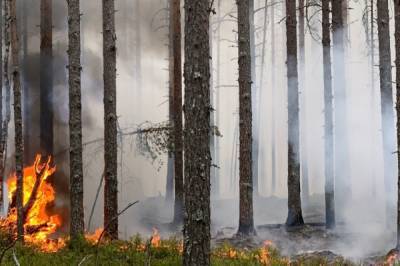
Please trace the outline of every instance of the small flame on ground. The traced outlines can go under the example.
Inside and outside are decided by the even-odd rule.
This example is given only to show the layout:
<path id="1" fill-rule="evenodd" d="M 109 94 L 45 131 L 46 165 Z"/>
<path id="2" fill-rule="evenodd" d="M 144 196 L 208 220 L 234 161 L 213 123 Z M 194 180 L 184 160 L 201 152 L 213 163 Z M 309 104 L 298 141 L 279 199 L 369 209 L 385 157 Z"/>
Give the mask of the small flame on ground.
<path id="1" fill-rule="evenodd" d="M 97 244 L 102 233 L 103 233 L 104 229 L 102 228 L 98 228 L 98 230 L 97 228 L 93 234 L 89 233 L 85 234 L 85 236 L 86 240 L 93 244 Z"/>
<path id="2" fill-rule="evenodd" d="M 161 244 L 161 240 L 158 229 L 157 228 L 153 228 L 153 234 L 151 240 L 151 245 L 156 248 L 160 247 Z"/>

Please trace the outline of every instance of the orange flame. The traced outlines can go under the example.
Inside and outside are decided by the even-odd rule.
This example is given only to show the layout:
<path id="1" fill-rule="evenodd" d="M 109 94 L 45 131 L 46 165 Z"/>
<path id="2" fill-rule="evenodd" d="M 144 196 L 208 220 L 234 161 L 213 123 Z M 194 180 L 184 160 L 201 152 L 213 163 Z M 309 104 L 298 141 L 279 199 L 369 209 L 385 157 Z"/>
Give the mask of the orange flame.
<path id="1" fill-rule="evenodd" d="M 160 247 L 161 243 L 161 239 L 157 228 L 153 228 L 153 234 L 151 240 L 151 245 L 156 248 Z"/>
<path id="2" fill-rule="evenodd" d="M 100 237 L 104 230 L 103 228 L 98 228 L 98 230 L 97 228 L 93 234 L 85 234 L 85 236 L 86 240 L 93 244 L 97 244 L 98 241 Z"/>
<path id="3" fill-rule="evenodd" d="M 61 216 L 57 215 L 52 215 L 47 212 L 47 207 L 55 201 L 55 193 L 54 189 L 50 183 L 48 183 L 48 178 L 56 171 L 56 167 L 50 167 L 51 157 L 45 163 L 41 164 L 41 155 L 37 155 L 34 164 L 23 169 L 23 201 L 24 207 L 27 207 L 29 201 L 33 201 L 31 205 L 27 210 L 24 224 L 25 234 L 24 238 L 26 242 L 38 246 L 43 252 L 54 252 L 65 246 L 65 241 L 62 239 L 50 239 L 50 237 L 62 224 Z M 11 205 L 8 216 L 0 222 L 0 227 L 6 226 L 15 228 L 17 220 L 16 207 Z M 16 174 L 14 173 L 7 179 L 8 193 L 8 197 L 11 204 L 15 200 L 16 186 Z M 31 199 L 33 193 L 35 189 L 35 183 L 37 188 L 36 196 Z"/>

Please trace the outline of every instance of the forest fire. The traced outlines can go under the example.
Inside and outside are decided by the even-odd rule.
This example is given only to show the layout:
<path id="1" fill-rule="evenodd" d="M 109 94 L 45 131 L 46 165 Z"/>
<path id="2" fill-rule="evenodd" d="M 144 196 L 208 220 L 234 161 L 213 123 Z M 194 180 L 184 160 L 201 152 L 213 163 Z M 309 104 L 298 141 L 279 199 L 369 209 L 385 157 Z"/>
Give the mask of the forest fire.
<path id="1" fill-rule="evenodd" d="M 44 252 L 54 252 L 65 246 L 65 242 L 63 238 L 55 239 L 51 239 L 50 236 L 55 233 L 62 224 L 61 216 L 57 214 L 53 215 L 49 214 L 47 209 L 49 205 L 53 204 L 55 199 L 55 191 L 51 184 L 48 182 L 48 178 L 56 172 L 56 167 L 51 166 L 51 156 L 43 164 L 41 155 L 37 155 L 34 164 L 23 169 L 23 207 L 25 219 L 24 224 L 24 228 L 25 234 L 24 238 L 25 242 L 37 246 Z M 7 180 L 8 194 L 9 202 L 10 202 L 8 214 L 6 218 L 0 221 L 0 226 L 15 234 L 16 230 L 17 217 L 16 206 L 16 175 L 15 173 Z"/>

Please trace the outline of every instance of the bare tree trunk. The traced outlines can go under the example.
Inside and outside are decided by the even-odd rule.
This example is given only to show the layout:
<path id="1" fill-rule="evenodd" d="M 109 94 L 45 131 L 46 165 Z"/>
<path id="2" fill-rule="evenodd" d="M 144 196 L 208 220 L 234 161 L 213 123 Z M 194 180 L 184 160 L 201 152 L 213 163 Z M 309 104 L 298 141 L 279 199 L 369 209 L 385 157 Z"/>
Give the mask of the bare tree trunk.
<path id="1" fill-rule="evenodd" d="M 184 266 L 210 265 L 210 169 L 211 159 L 209 143 L 210 133 L 210 65 L 209 20 L 210 4 L 208 0 L 185 0 L 184 4 L 185 10 L 185 65 L 184 70 L 185 90 L 184 99 L 185 125 L 184 136 L 185 180 L 184 184 L 185 190 L 184 194 L 185 203 L 183 264 Z"/>
<path id="2" fill-rule="evenodd" d="M 40 8 L 41 12 L 40 19 L 40 134 L 41 148 L 43 155 L 52 155 L 53 151 L 53 65 L 52 42 L 52 0 L 41 0 Z"/>
<path id="3" fill-rule="evenodd" d="M 253 113 L 255 123 L 252 124 L 252 160 L 252 168 L 253 190 L 255 196 L 259 195 L 258 187 L 259 189 L 259 177 L 258 171 L 259 165 L 259 128 L 258 117 L 260 114 L 260 106 L 259 89 L 255 83 L 256 79 L 256 49 L 255 38 L 256 40 L 255 31 L 254 13 L 255 11 L 254 4 L 254 0 L 248 0 L 249 10 L 249 22 L 250 24 L 249 33 L 251 60 L 251 81 L 252 99 L 251 97 L 252 104 L 252 108 L 251 112 Z"/>
<path id="4" fill-rule="evenodd" d="M 376 115 L 373 109 L 376 105 L 375 94 L 375 38 L 374 25 L 375 21 L 374 14 L 374 0 L 369 0 L 370 4 L 370 22 L 369 20 L 370 28 L 370 34 L 369 38 L 370 44 L 370 68 L 371 74 L 370 72 L 371 78 L 371 108 L 372 106 L 371 120 L 372 120 L 370 124 L 371 128 L 371 137 L 372 137 L 371 141 L 372 145 L 371 150 L 371 161 L 375 160 L 375 154 L 377 154 L 376 149 L 376 132 L 375 134 L 376 126 Z M 376 171 L 375 164 L 371 164 L 372 170 L 371 172 L 372 176 L 372 195 L 375 199 L 376 195 Z M 368 4 L 368 0 L 367 0 L 366 7 Z"/>
<path id="5" fill-rule="evenodd" d="M 394 180 L 395 173 L 394 169 L 395 163 L 395 156 L 393 152 L 395 149 L 395 135 L 394 128 L 395 130 L 394 120 L 392 80 L 391 57 L 389 19 L 388 0 L 377 0 L 378 29 L 379 51 L 380 88 L 381 94 L 381 105 L 383 148 L 384 174 L 385 192 L 387 217 L 390 218 L 390 210 L 393 203 L 391 203 L 394 198 L 394 189 L 392 183 Z"/>
<path id="6" fill-rule="evenodd" d="M 168 0 L 169 18 L 169 62 L 169 111 L 169 120 L 171 128 L 169 133 L 171 138 L 168 149 L 167 167 L 166 188 L 166 202 L 172 202 L 173 198 L 174 188 L 174 159 L 173 142 L 174 142 L 173 138 L 174 130 L 173 109 L 174 93 L 173 95 L 174 83 L 174 65 L 173 42 L 173 9 L 172 0 Z"/>
<path id="7" fill-rule="evenodd" d="M 251 49 L 250 38 L 251 40 L 250 12 L 252 12 L 251 5 L 252 0 L 244 0 L 242 1 L 237 1 L 238 15 L 238 46 L 239 84 L 239 89 L 240 143 L 240 161 L 239 170 L 240 174 L 239 187 L 240 200 L 239 215 L 239 224 L 238 235 L 251 235 L 255 233 L 253 215 L 253 193 L 252 162 L 252 89 Z"/>
<path id="8" fill-rule="evenodd" d="M 309 183 L 307 147 L 307 135 L 306 130 L 307 126 L 306 101 L 306 94 L 305 71 L 305 7 L 306 9 L 304 0 L 299 0 L 299 64 L 299 76 L 302 100 L 302 105 L 300 109 L 301 121 L 302 121 L 301 134 L 301 152 L 300 150 L 301 164 L 302 194 L 304 202 L 307 205 L 309 201 Z"/>
<path id="9" fill-rule="evenodd" d="M 400 0 L 394 0 L 395 20 L 395 45 L 396 57 L 395 61 L 396 67 L 396 102 L 397 124 L 397 152 L 399 155 L 400 147 Z M 400 247 L 400 156 L 398 156 L 397 166 L 398 168 L 398 188 L 397 194 L 398 192 L 397 211 L 397 243 L 396 248 L 399 249 Z"/>
<path id="10" fill-rule="evenodd" d="M 9 0 L 3 1 L 1 8 L 4 7 L 4 17 L 1 23 L 4 23 L 5 27 L 4 32 L 4 41 L 5 51 L 4 58 L 2 62 L 3 68 L 4 85 L 6 94 L 5 97 L 5 118 L 2 122 L 2 128 L 0 140 L 0 192 L 1 198 L 0 207 L 0 211 L 4 210 L 4 179 L 3 181 L 5 170 L 6 154 L 8 135 L 8 130 L 9 122 L 11 118 L 10 84 L 9 77 L 9 65 L 10 43 L 10 32 L 9 9 Z"/>
<path id="11" fill-rule="evenodd" d="M 291 0 L 286 0 L 286 20 L 287 42 L 287 70 L 288 92 L 288 173 L 288 215 L 286 223 L 289 226 L 295 226 L 304 224 L 301 206 L 300 183 L 300 173 L 299 154 L 300 150 L 299 145 L 300 138 L 299 133 L 299 101 L 298 80 L 297 57 L 297 30 L 296 7 L 296 2 Z"/>
<path id="12" fill-rule="evenodd" d="M 331 2 L 332 6 L 332 26 L 333 48 L 334 98 L 334 106 L 335 104 L 334 114 L 335 118 L 334 133 L 335 138 L 334 145 L 335 177 L 335 185 L 337 193 L 338 210 L 343 210 L 345 205 L 351 197 L 351 184 L 348 141 L 347 126 L 347 104 L 345 74 L 345 62 L 344 33 L 342 0 L 336 0 Z"/>
<path id="13" fill-rule="evenodd" d="M 11 35 L 12 63 L 13 88 L 14 96 L 14 106 L 15 140 L 15 159 L 17 183 L 16 199 L 17 215 L 17 226 L 18 238 L 23 242 L 24 228 L 23 197 L 23 149 L 24 151 L 23 142 L 23 133 L 22 118 L 21 97 L 20 73 L 19 58 L 19 47 L 18 32 L 16 10 L 16 0 L 10 0 L 10 19 L 11 25 L 10 29 Z"/>
<path id="14" fill-rule="evenodd" d="M 22 61 L 22 72 L 23 106 L 24 128 L 24 157 L 25 163 L 29 163 L 29 159 L 31 158 L 31 143 L 30 139 L 31 135 L 31 117 L 30 115 L 32 111 L 30 89 L 28 82 L 28 47 L 28 7 L 29 3 L 27 1 L 23 1 L 22 6 L 23 11 L 21 16 L 22 30 L 21 34 L 22 40 L 22 48 L 23 52 Z"/>
<path id="15" fill-rule="evenodd" d="M 271 184 L 271 191 L 273 196 L 277 188 L 276 187 L 277 174 L 276 171 L 276 143 L 275 132 L 276 128 L 275 119 L 275 103 L 274 99 L 275 93 L 276 79 L 275 77 L 276 73 L 275 68 L 276 70 L 275 49 L 275 4 L 276 4 L 275 0 L 271 4 L 271 76 L 272 104 L 272 108 L 271 115 L 272 119 L 271 138 L 271 157 L 272 155 L 271 162 L 272 171 Z"/>
<path id="16" fill-rule="evenodd" d="M 82 154 L 82 139 L 81 86 L 81 68 L 80 57 L 81 53 L 80 24 L 80 0 L 68 0 L 68 14 L 69 46 L 68 50 L 69 62 L 68 71 L 69 69 L 69 105 L 70 113 L 69 123 L 70 145 L 70 205 L 71 211 L 70 222 L 70 235 L 72 239 L 84 233 L 84 218 L 83 195 L 83 177 Z"/>
<path id="17" fill-rule="evenodd" d="M 3 0 L 0 0 L 0 89 L 0 132 L 2 132 L 3 119 L 3 37 L 3 24 L 5 20 L 4 21 L 3 12 Z M 4 176 L 0 175 L 0 217 L 4 209 L 4 196 L 3 177 Z M 0 166 L 2 163 L 2 161 L 0 161 Z M 0 134 L 0 138 L 1 140 L 1 136 Z"/>
<path id="18" fill-rule="evenodd" d="M 221 79 L 221 68 L 220 70 L 221 64 L 221 22 L 222 18 L 221 13 L 222 12 L 221 5 L 222 0 L 218 0 L 217 5 L 217 16 L 218 24 L 217 22 L 216 43 L 216 67 L 215 72 L 216 70 L 216 74 L 215 95 L 216 93 L 215 102 L 215 107 L 214 105 L 215 113 L 215 125 L 219 132 L 221 127 L 220 118 L 220 105 L 221 99 L 220 101 Z M 215 177 L 217 181 L 218 185 L 217 191 L 219 191 L 221 186 L 220 171 L 221 164 L 220 161 L 220 140 L 219 136 L 215 136 L 215 155 L 214 162 L 218 168 L 215 172 Z"/>
<path id="19" fill-rule="evenodd" d="M 107 236 L 112 239 L 118 239 L 118 219 L 116 218 L 118 213 L 118 190 L 117 167 L 117 158 L 118 154 L 117 145 L 117 125 L 116 102 L 116 48 L 115 17 L 115 9 L 114 0 L 103 0 L 103 41 L 104 95 L 104 161 L 105 165 L 104 176 L 105 183 L 104 190 L 104 225 L 107 231 Z"/>
<path id="20" fill-rule="evenodd" d="M 184 183 L 183 176 L 183 126 L 182 119 L 183 121 L 182 106 L 182 69 L 181 40 L 181 23 L 180 0 L 172 0 L 172 6 L 173 10 L 172 14 L 173 18 L 173 39 L 174 69 L 174 95 L 173 108 L 174 130 L 174 152 L 175 190 L 175 197 L 174 220 L 175 223 L 182 223 L 183 217 L 183 187 Z"/>
<path id="21" fill-rule="evenodd" d="M 326 226 L 329 230 L 335 226 L 335 213 L 334 190 L 334 173 L 333 144 L 333 105 L 332 98 L 333 100 L 332 81 L 331 58 L 331 48 L 330 25 L 330 0 L 328 1 L 322 1 L 322 34 L 323 56 L 324 87 L 324 104 L 325 134 L 324 138 L 325 144 L 325 202 Z"/>

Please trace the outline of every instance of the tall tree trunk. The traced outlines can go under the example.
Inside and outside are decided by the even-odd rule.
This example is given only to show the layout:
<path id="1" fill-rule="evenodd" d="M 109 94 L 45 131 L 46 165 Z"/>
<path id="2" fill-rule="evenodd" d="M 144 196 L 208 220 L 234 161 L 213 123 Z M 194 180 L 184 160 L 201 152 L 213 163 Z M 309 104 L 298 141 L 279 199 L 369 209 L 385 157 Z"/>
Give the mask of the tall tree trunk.
<path id="1" fill-rule="evenodd" d="M 41 148 L 43 155 L 53 155 L 53 69 L 52 34 L 52 0 L 41 0 L 40 9 L 41 14 L 40 17 L 40 136 Z"/>
<path id="2" fill-rule="evenodd" d="M 331 2 L 332 6 L 332 24 L 333 50 L 334 98 L 334 106 L 335 104 L 334 114 L 335 118 L 334 133 L 335 138 L 334 145 L 335 176 L 335 180 L 339 210 L 343 210 L 345 205 L 351 196 L 351 183 L 348 143 L 347 126 L 347 104 L 345 74 L 345 66 L 344 33 L 342 0 L 336 0 Z"/>
<path id="3" fill-rule="evenodd" d="M 185 10 L 185 59 L 184 76 L 185 84 L 184 105 L 185 119 L 184 142 L 184 155 L 185 161 L 184 168 L 185 180 L 184 185 L 185 189 L 184 196 L 185 201 L 184 238 L 183 265 L 187 266 L 192 265 L 210 265 L 210 170 L 211 160 L 209 143 L 210 133 L 210 65 L 209 20 L 210 4 L 208 0 L 185 0 L 184 4 Z"/>
<path id="4" fill-rule="evenodd" d="M 174 128 L 173 106 L 174 96 L 173 92 L 174 86 L 174 65 L 173 42 L 173 7 L 172 0 L 168 0 L 169 18 L 169 46 L 168 44 L 169 52 L 169 92 L 168 90 L 169 96 L 169 120 L 171 129 L 169 133 L 171 138 L 171 142 L 169 143 L 168 150 L 167 166 L 166 189 L 166 201 L 171 203 L 173 199 L 174 187 L 174 155 L 173 146 L 174 138 L 173 140 Z"/>
<path id="5" fill-rule="evenodd" d="M 374 27 L 375 29 L 374 6 L 374 0 L 369 0 L 370 4 L 370 14 L 369 21 L 370 29 L 369 27 L 370 33 L 369 39 L 370 45 L 370 58 L 371 92 L 370 91 L 371 99 L 371 105 L 372 109 L 371 116 L 371 120 L 372 120 L 370 124 L 371 128 L 371 137 L 372 137 L 371 141 L 372 145 L 371 150 L 371 161 L 375 160 L 375 154 L 377 154 L 376 149 L 376 132 L 375 134 L 376 126 L 376 117 L 375 112 L 373 108 L 376 106 L 375 93 L 375 36 Z M 372 176 L 372 195 L 375 199 L 376 195 L 376 168 L 375 164 L 371 164 L 372 170 L 371 172 Z M 365 4 L 368 6 L 368 3 Z"/>
<path id="6" fill-rule="evenodd" d="M 16 0 L 10 0 L 10 21 L 11 23 L 10 28 L 11 38 L 12 60 L 13 91 L 14 93 L 14 116 L 15 138 L 15 160 L 17 184 L 16 195 L 17 219 L 17 228 L 18 238 L 23 242 L 24 228 L 23 194 L 23 149 L 24 151 L 23 142 L 22 110 L 21 103 L 21 92 L 20 77 L 19 54 L 19 46 L 16 5 Z"/>
<path id="7" fill-rule="evenodd" d="M 69 45 L 68 49 L 69 63 L 68 69 L 69 71 L 69 108 L 70 112 L 69 123 L 70 147 L 70 202 L 71 214 L 70 235 L 72 239 L 84 233 L 84 218 L 83 195 L 83 177 L 82 154 L 82 139 L 81 86 L 81 70 L 80 57 L 81 53 L 80 24 L 80 0 L 68 0 L 68 17 Z"/>
<path id="8" fill-rule="evenodd" d="M 255 31 L 255 24 L 254 19 L 255 15 L 254 0 L 248 0 L 249 10 L 248 14 L 250 26 L 249 31 L 250 49 L 251 63 L 250 61 L 251 73 L 251 78 L 250 82 L 251 84 L 252 96 L 251 100 L 253 104 L 251 112 L 254 114 L 254 119 L 255 123 L 252 124 L 252 160 L 252 175 L 254 191 L 254 195 L 259 195 L 259 176 L 258 172 L 259 164 L 259 128 L 258 117 L 260 114 L 260 106 L 259 89 L 255 83 L 256 79 L 256 49 L 255 38 L 256 40 Z"/>
<path id="9" fill-rule="evenodd" d="M 1 22 L 5 24 L 4 33 L 4 42 L 5 50 L 4 59 L 2 59 L 3 72 L 5 92 L 6 92 L 5 99 L 5 118 L 2 122 L 2 128 L 0 142 L 0 192 L 1 198 L 0 207 L 0 211 L 4 211 L 4 179 L 3 181 L 5 171 L 6 153 L 7 149 L 8 131 L 9 122 L 11 118 L 11 105 L 10 96 L 11 92 L 9 78 L 9 65 L 10 43 L 10 32 L 9 9 L 9 0 L 4 0 L 1 7 L 4 7 L 4 17 Z"/>
<path id="10" fill-rule="evenodd" d="M 330 229 L 335 226 L 335 213 L 334 190 L 334 179 L 333 138 L 333 105 L 332 98 L 333 100 L 332 81 L 331 58 L 331 48 L 330 25 L 330 0 L 328 1 L 322 1 L 322 34 L 323 56 L 324 96 L 324 116 L 325 122 L 324 139 L 325 151 L 324 155 L 325 163 L 325 203 L 326 223 L 326 227 Z"/>
<path id="11" fill-rule="evenodd" d="M 117 167 L 117 157 L 118 153 L 117 146 L 117 132 L 116 95 L 116 48 L 115 17 L 115 9 L 114 0 L 102 0 L 103 16 L 103 52 L 104 104 L 104 161 L 105 165 L 104 176 L 105 183 L 104 188 L 104 224 L 107 236 L 112 239 L 118 239 L 118 190 Z"/>
<path id="12" fill-rule="evenodd" d="M 301 131 L 301 152 L 300 150 L 301 164 L 302 194 L 304 202 L 307 205 L 309 201 L 309 181 L 307 147 L 307 135 L 306 131 L 307 127 L 306 100 L 306 94 L 305 71 L 305 7 L 305 0 L 299 0 L 299 64 L 299 78 L 301 91 L 302 101 L 302 107 L 300 108 L 300 112 L 302 124 Z"/>
<path id="13" fill-rule="evenodd" d="M 0 104 L 0 132 L 2 132 L 3 118 L 4 120 L 3 113 L 3 61 L 3 30 L 3 24 L 5 20 L 4 21 L 3 12 L 3 0 L 0 0 L 0 53 Z M 3 212 L 4 208 L 4 196 L 3 177 L 4 176 L 0 175 L 0 217 Z M 0 159 L 0 164 L 1 166 L 2 162 Z M 0 134 L 0 138 L 1 140 L 1 136 Z"/>
<path id="14" fill-rule="evenodd" d="M 276 182 L 277 178 L 276 167 L 276 141 L 275 132 L 276 128 L 275 119 L 275 93 L 276 79 L 275 77 L 276 73 L 275 42 L 275 4 L 275 0 L 271 4 L 271 43 L 271 86 L 272 94 L 271 92 L 272 104 L 272 108 L 271 115 L 272 119 L 271 124 L 272 124 L 271 131 L 271 169 L 271 190 L 273 196 L 276 190 Z"/>
<path id="15" fill-rule="evenodd" d="M 396 58 L 395 62 L 396 66 L 396 102 L 397 124 L 397 151 L 400 152 L 400 0 L 394 0 L 395 20 L 395 44 Z M 398 188 L 397 194 L 398 192 L 397 213 L 397 244 L 396 246 L 398 250 L 400 247 L 400 156 L 398 156 L 397 166 L 398 168 Z"/>
<path id="16" fill-rule="evenodd" d="M 215 109 L 215 125 L 218 131 L 220 131 L 221 124 L 220 121 L 220 105 L 221 99 L 220 101 L 221 79 L 221 68 L 220 70 L 221 64 L 221 27 L 222 13 L 221 4 L 222 0 L 218 0 L 217 5 L 217 17 L 218 23 L 217 21 L 216 44 L 216 70 L 215 68 L 216 73 L 215 94 L 216 93 L 214 111 Z M 221 164 L 220 163 L 220 140 L 219 136 L 215 136 L 215 155 L 214 162 L 218 168 L 215 172 L 215 177 L 218 182 L 219 187 L 216 189 L 219 191 L 221 186 L 220 171 Z"/>
<path id="17" fill-rule="evenodd" d="M 287 43 L 287 70 L 288 92 L 288 215 L 286 223 L 289 226 L 304 225 L 301 206 L 300 183 L 300 173 L 299 154 L 300 150 L 299 145 L 300 138 L 299 133 L 299 101 L 298 80 L 297 57 L 297 29 L 296 6 L 296 2 L 291 0 L 286 0 L 286 21 Z"/>
<path id="18" fill-rule="evenodd" d="M 172 6 L 173 10 L 172 14 L 173 18 L 173 39 L 174 69 L 174 93 L 173 91 L 174 98 L 173 102 L 174 136 L 174 158 L 175 194 L 174 221 L 176 223 L 181 223 L 183 218 L 183 152 L 183 125 L 182 121 L 183 117 L 182 110 L 182 67 L 181 44 L 181 23 L 180 0 L 172 0 Z"/>
<path id="19" fill-rule="evenodd" d="M 23 87 L 22 85 L 23 93 L 23 106 L 24 128 L 24 159 L 26 164 L 28 164 L 31 157 L 31 149 L 30 147 L 31 143 L 30 139 L 31 133 L 31 119 L 30 115 L 32 111 L 30 89 L 28 82 L 28 47 L 28 7 L 29 3 L 27 1 L 23 1 L 22 6 L 22 14 L 21 18 L 22 28 L 21 36 L 22 40 L 22 54 L 23 52 L 22 61 L 22 79 Z"/>
<path id="20" fill-rule="evenodd" d="M 237 1 L 238 15 L 238 42 L 239 86 L 239 98 L 240 134 L 240 158 L 239 172 L 240 177 L 239 184 L 240 203 L 239 210 L 239 225 L 238 234 L 245 235 L 250 235 L 255 233 L 253 215 L 253 193 L 252 162 L 252 89 L 251 47 L 250 40 L 251 39 L 250 12 L 252 12 L 251 5 L 252 0 L 243 0 Z"/>
<path id="21" fill-rule="evenodd" d="M 395 163 L 395 156 L 393 152 L 395 149 L 394 117 L 392 87 L 391 51 L 390 42 L 389 15 L 388 4 L 388 0 L 377 0 L 377 11 L 379 50 L 380 89 L 381 93 L 381 105 L 383 148 L 384 172 L 385 194 L 387 217 L 389 218 L 390 209 L 393 203 L 391 203 L 394 198 L 394 190 L 392 182 L 394 179 L 395 173 L 394 169 Z"/>

